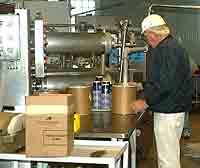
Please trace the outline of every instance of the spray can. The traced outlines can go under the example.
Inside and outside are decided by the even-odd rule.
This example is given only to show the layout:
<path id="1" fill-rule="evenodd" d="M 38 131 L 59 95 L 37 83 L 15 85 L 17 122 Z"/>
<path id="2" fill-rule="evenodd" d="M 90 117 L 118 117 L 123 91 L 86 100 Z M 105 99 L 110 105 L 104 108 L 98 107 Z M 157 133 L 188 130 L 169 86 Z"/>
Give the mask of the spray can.
<path id="1" fill-rule="evenodd" d="M 100 109 L 101 107 L 101 99 L 102 85 L 101 81 L 93 81 L 92 97 L 93 107 L 95 109 Z"/>

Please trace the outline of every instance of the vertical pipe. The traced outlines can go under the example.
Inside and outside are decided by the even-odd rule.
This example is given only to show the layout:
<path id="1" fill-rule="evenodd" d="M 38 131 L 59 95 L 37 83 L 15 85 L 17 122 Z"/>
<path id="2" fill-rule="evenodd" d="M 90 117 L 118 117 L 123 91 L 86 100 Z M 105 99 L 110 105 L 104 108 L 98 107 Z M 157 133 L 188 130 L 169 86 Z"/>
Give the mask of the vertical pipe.
<path id="1" fill-rule="evenodd" d="M 72 10 L 71 4 L 71 0 L 65 0 L 66 2 L 66 7 L 68 10 L 68 14 L 66 19 L 66 23 L 69 24 L 71 24 L 71 8 Z M 67 28 L 68 32 L 72 32 L 72 26 L 71 26 Z"/>
<path id="2" fill-rule="evenodd" d="M 101 75 L 104 75 L 105 73 L 105 54 L 101 54 Z"/>
<path id="3" fill-rule="evenodd" d="M 125 22 L 124 20 L 122 24 L 123 28 L 122 32 L 123 36 L 122 47 L 121 54 L 122 52 L 121 56 L 120 69 L 120 76 L 119 83 L 121 83 L 123 70 L 123 63 L 124 65 L 123 60 L 124 62 L 123 58 L 124 50 L 125 52 L 126 38 L 127 32 L 128 20 L 125 20 Z"/>
<path id="4" fill-rule="evenodd" d="M 127 85 L 128 81 L 128 48 L 125 48 L 123 54 L 123 59 L 122 57 L 123 61 L 123 84 L 124 86 Z"/>
<path id="5" fill-rule="evenodd" d="M 15 4 L 16 2 L 16 9 L 24 9 L 24 0 L 16 0 Z"/>

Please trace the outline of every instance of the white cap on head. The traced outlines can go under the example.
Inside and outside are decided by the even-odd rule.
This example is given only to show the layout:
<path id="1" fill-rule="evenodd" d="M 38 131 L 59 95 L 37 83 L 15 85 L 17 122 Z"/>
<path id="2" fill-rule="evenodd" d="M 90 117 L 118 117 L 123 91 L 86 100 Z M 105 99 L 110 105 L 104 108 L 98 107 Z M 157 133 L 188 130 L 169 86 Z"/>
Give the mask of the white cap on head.
<path id="1" fill-rule="evenodd" d="M 144 31 L 148 29 L 156 26 L 160 26 L 166 24 L 166 23 L 163 18 L 159 15 L 155 14 L 151 14 L 153 15 L 150 15 L 145 18 L 144 19 L 142 22 L 141 26 L 142 28 L 142 33 L 144 33 Z"/>

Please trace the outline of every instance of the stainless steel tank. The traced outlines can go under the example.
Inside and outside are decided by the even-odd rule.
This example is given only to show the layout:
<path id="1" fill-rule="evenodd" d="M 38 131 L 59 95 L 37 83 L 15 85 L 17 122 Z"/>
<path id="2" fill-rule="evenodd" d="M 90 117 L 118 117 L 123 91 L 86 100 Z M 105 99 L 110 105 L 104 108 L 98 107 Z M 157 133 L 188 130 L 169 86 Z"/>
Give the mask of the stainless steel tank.
<path id="1" fill-rule="evenodd" d="M 113 85 L 112 88 L 112 113 L 118 114 L 122 114 L 124 115 L 132 113 L 131 108 L 130 106 L 133 101 L 136 100 L 136 90 L 137 92 L 136 86 L 130 85 Z"/>
<path id="2" fill-rule="evenodd" d="M 54 90 L 64 91 L 65 89 L 66 88 L 70 86 L 81 85 L 86 85 L 92 81 L 94 79 L 95 79 L 96 74 L 90 73 L 81 74 L 73 73 L 50 73 L 42 80 L 41 89 Z"/>
<path id="3" fill-rule="evenodd" d="M 90 52 L 88 53 L 94 52 L 99 54 L 107 52 L 110 47 L 111 49 L 112 43 L 112 36 L 108 33 L 78 33 L 58 32 L 48 32 L 47 37 L 48 37 L 47 40 L 48 41 L 47 50 L 48 53 L 81 53 Z"/>

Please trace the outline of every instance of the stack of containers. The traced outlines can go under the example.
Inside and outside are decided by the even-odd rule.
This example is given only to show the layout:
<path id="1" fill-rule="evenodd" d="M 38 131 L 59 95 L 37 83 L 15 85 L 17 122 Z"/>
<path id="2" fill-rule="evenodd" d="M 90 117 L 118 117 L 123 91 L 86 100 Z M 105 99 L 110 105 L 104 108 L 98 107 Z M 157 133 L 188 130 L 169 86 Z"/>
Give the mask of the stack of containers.
<path id="1" fill-rule="evenodd" d="M 112 87 L 110 81 L 103 81 L 103 77 L 101 76 L 96 76 L 96 80 L 94 81 L 93 82 L 92 97 L 93 95 L 93 109 L 95 109 L 100 110 L 98 109 L 110 110 L 112 107 L 112 89 L 111 89 Z"/>

